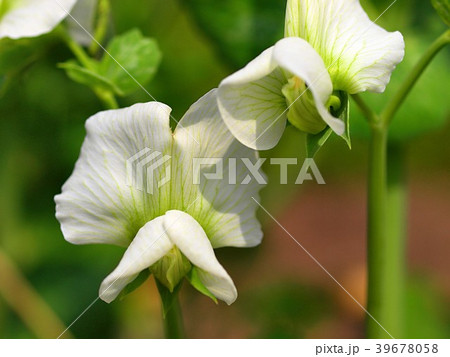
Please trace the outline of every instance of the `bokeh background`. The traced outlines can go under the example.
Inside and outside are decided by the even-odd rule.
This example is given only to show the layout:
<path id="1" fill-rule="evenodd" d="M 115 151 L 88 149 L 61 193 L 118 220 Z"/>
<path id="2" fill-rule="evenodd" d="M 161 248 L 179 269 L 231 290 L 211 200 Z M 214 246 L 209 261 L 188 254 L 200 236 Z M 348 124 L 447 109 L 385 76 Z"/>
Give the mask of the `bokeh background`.
<path id="1" fill-rule="evenodd" d="M 73 56 L 58 40 L 47 40 L 33 49 L 35 56 L 19 74 L 0 73 L 0 338 L 56 337 L 96 299 L 100 282 L 117 264 L 123 253 L 122 249 L 110 246 L 74 246 L 64 241 L 54 214 L 54 196 L 71 173 L 85 133 L 84 121 L 103 108 L 89 88 L 71 81 L 57 65 Z M 181 292 L 187 336 L 193 338 L 359 338 L 364 336 L 364 311 L 306 254 L 265 212 L 259 212 L 266 233 L 262 245 L 254 249 L 220 249 L 217 254 L 237 285 L 240 296 L 232 306 L 217 305 L 185 284 Z M 450 54 L 448 50 L 440 54 L 428 70 L 395 120 L 391 133 L 391 151 L 401 156 L 408 183 L 408 285 L 405 306 L 407 314 L 407 337 L 450 338 L 450 183 L 449 66 Z M 175 118 L 180 118 L 190 105 L 230 74 L 283 36 L 285 0 L 114 0 L 110 36 L 136 27 L 158 42 L 164 56 L 159 71 L 147 88 L 154 97 L 172 107 Z M 352 107 L 351 116 L 353 147 L 351 152 L 342 140 L 335 138 L 318 154 L 316 161 L 327 184 L 322 186 L 312 182 L 294 186 L 299 167 L 289 170 L 289 185 L 279 185 L 277 167 L 265 167 L 272 184 L 263 191 L 262 203 L 297 240 L 359 301 L 364 305 L 366 280 L 365 259 L 367 128 L 357 109 Z M 124 299 L 108 305 L 99 300 L 75 322 L 65 337 L 90 338 L 157 338 L 163 336 L 159 298 L 154 283 L 152 279 Z M 406 43 L 406 59 L 394 73 L 389 89 L 385 95 L 363 95 L 367 101 L 379 108 L 387 100 L 424 50 L 446 28 L 427 0 L 399 0 L 377 22 L 385 28 L 403 32 Z M 280 145 L 265 156 L 304 158 L 304 138 L 289 127 Z M 373 20 L 390 5 L 391 0 L 361 0 Z M 134 94 L 120 99 L 121 107 L 151 100 L 137 87 Z"/>

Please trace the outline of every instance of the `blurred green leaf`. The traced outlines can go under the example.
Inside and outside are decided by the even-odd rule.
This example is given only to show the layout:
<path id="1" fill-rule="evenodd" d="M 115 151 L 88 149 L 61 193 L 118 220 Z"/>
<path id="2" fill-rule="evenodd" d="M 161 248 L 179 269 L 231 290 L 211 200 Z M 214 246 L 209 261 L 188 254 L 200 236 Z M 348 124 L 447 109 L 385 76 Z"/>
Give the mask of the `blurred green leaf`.
<path id="1" fill-rule="evenodd" d="M 118 88 L 109 80 L 96 72 L 88 69 L 79 65 L 75 60 L 70 60 L 66 62 L 58 65 L 58 66 L 66 71 L 67 75 L 74 81 L 88 86 L 92 88 L 97 88 L 96 87 L 111 91 L 119 95 L 123 95 L 123 92 Z"/>
<path id="2" fill-rule="evenodd" d="M 0 95 L 4 93 L 9 83 L 20 74 L 41 55 L 45 43 L 40 39 L 33 41 L 29 39 L 14 40 L 6 39 L 2 39 L 0 42 Z"/>
<path id="3" fill-rule="evenodd" d="M 433 6 L 436 10 L 437 12 L 444 22 L 446 24 L 450 27 L 450 0 L 431 0 Z"/>
<path id="4" fill-rule="evenodd" d="M 447 338 L 449 335 L 449 319 L 448 310 L 442 298 L 442 294 L 426 280 L 416 278 L 408 282 L 406 301 L 406 322 L 405 326 L 406 330 L 406 338 L 412 339 L 419 338 L 423 339 L 430 338 L 434 339 Z"/>
<path id="5" fill-rule="evenodd" d="M 4 74 L 12 70 L 22 66 L 27 62 L 35 55 L 36 49 L 31 45 L 30 41 L 26 40 L 22 41 L 15 41 L 7 39 L 0 41 L 0 74 Z"/>
<path id="6" fill-rule="evenodd" d="M 292 281 L 285 281 L 274 283 L 267 283 L 263 286 L 245 295 L 241 295 L 241 300 L 242 314 L 258 328 L 257 334 L 258 338 L 303 338 L 308 330 L 320 322 L 333 315 L 335 308 L 331 296 L 321 288 L 306 284 L 302 284 Z"/>
<path id="7" fill-rule="evenodd" d="M 93 89 L 99 89 L 113 92 L 121 97 L 130 94 L 135 91 L 141 86 L 146 85 L 153 77 L 157 70 L 161 60 L 161 53 L 156 41 L 153 39 L 144 37 L 139 30 L 134 29 L 119 36 L 115 37 L 110 43 L 107 48 L 108 53 L 105 53 L 102 59 L 98 61 L 91 59 L 87 66 L 83 66 L 73 59 L 59 65 L 60 67 L 64 69 L 69 77 L 76 82 L 86 85 Z"/>
<path id="8" fill-rule="evenodd" d="M 198 271 L 196 267 L 193 267 L 189 273 L 186 277 L 192 286 L 201 293 L 210 298 L 217 304 L 218 304 L 217 298 L 211 293 L 201 281 L 198 275 Z"/>
<path id="9" fill-rule="evenodd" d="M 109 43 L 107 50 L 110 55 L 105 54 L 99 66 L 99 71 L 100 75 L 106 78 L 111 82 L 124 94 L 128 94 L 138 89 L 139 85 L 145 85 L 152 79 L 156 72 L 160 63 L 162 56 L 157 43 L 154 39 L 144 37 L 139 30 L 134 29 L 124 34 L 116 37 Z"/>
<path id="10" fill-rule="evenodd" d="M 283 37 L 286 1 L 262 0 L 230 0 L 226 1 L 208 0 L 186 0 L 184 3 L 202 29 L 211 39 L 217 50 L 235 67 L 241 67 L 265 49 L 275 44 L 275 42 Z"/>

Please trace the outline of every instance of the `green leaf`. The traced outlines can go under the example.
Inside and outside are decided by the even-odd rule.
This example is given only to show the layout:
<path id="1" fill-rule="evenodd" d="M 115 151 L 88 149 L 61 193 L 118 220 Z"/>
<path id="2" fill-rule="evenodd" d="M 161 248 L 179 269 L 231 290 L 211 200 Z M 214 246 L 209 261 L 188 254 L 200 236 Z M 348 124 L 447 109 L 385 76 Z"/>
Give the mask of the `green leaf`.
<path id="1" fill-rule="evenodd" d="M 201 293 L 210 298 L 217 304 L 218 304 L 217 298 L 207 289 L 201 281 L 198 275 L 198 269 L 195 267 L 193 267 L 186 277 L 187 279 L 193 287 Z"/>
<path id="2" fill-rule="evenodd" d="M 172 292 L 166 287 L 156 279 L 155 280 L 158 290 L 161 298 L 162 304 L 163 317 L 165 318 L 167 314 L 173 306 L 173 305 L 177 298 L 178 293 L 180 290 L 182 285 L 182 281 L 178 284 Z"/>
<path id="3" fill-rule="evenodd" d="M 129 94 L 138 89 L 140 85 L 144 86 L 152 79 L 156 72 L 160 63 L 162 56 L 156 41 L 153 39 L 144 37 L 138 29 L 134 29 L 113 39 L 108 45 L 107 50 L 110 55 L 105 54 L 99 66 L 99 74 L 111 82 L 124 94 Z"/>
<path id="4" fill-rule="evenodd" d="M 433 6 L 436 10 L 436 11 L 447 26 L 450 26 L 450 0 L 431 0 Z"/>
<path id="5" fill-rule="evenodd" d="M 119 300 L 123 300 L 126 296 L 134 291 L 138 288 L 147 280 L 151 273 L 148 269 L 144 269 L 138 276 L 138 277 L 125 287 L 118 296 Z"/>
<path id="6" fill-rule="evenodd" d="M 91 88 L 100 88 L 104 90 L 112 91 L 119 95 L 123 95 L 123 92 L 118 88 L 109 80 L 98 73 L 98 71 L 94 71 L 81 66 L 74 60 L 70 60 L 64 63 L 60 63 L 58 66 L 66 71 L 67 75 L 74 81 L 85 85 Z M 91 61 L 94 63 L 96 61 Z M 92 67 L 96 68 L 95 66 Z"/>
<path id="7" fill-rule="evenodd" d="M 307 134 L 306 137 L 306 153 L 308 158 L 313 158 L 320 149 L 325 143 L 333 132 L 331 128 L 328 127 L 321 132 L 317 134 Z"/>

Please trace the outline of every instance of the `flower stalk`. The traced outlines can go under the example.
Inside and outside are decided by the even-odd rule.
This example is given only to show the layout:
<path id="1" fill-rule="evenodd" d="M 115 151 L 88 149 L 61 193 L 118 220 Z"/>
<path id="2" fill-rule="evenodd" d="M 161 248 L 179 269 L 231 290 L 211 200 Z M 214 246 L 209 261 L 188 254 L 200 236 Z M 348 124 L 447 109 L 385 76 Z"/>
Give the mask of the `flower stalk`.
<path id="1" fill-rule="evenodd" d="M 93 67 L 93 60 L 79 44 L 68 34 L 64 28 L 60 27 L 58 29 L 60 37 L 76 58 L 86 69 L 95 70 Z M 119 107 L 114 92 L 100 88 L 92 88 L 94 92 L 99 99 L 103 104 L 106 109 L 118 109 Z"/>
<path id="2" fill-rule="evenodd" d="M 100 0 L 98 4 L 97 11 L 97 18 L 98 18 L 94 34 L 94 39 L 91 43 L 89 47 L 89 51 L 91 55 L 95 56 L 100 49 L 100 45 L 104 40 L 106 36 L 108 30 L 109 22 L 111 14 L 111 7 L 110 0 Z"/>
<path id="3" fill-rule="evenodd" d="M 434 58 L 444 47 L 450 43 L 450 30 L 446 30 L 441 36 L 436 39 L 423 55 L 401 86 L 400 88 L 388 103 L 381 115 L 382 119 L 385 123 L 389 124 L 398 110 L 401 106 L 416 83 L 425 70 Z"/>
<path id="4" fill-rule="evenodd" d="M 176 294 L 173 298 L 171 308 L 168 310 L 163 318 L 163 322 L 164 328 L 165 338 L 172 339 L 179 339 L 184 338 L 184 330 L 183 323 L 182 312 L 178 297 L 178 293 L 174 293 Z"/>

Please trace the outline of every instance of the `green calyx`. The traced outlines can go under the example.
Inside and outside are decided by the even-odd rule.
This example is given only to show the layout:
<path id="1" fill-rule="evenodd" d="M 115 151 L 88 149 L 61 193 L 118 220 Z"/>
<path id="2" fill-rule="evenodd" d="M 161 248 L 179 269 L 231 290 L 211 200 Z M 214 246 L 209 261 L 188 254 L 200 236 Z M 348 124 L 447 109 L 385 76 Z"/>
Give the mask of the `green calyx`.
<path id="1" fill-rule="evenodd" d="M 309 134 L 316 134 L 324 130 L 327 126 L 318 112 L 312 94 L 303 80 L 295 76 L 289 79 L 287 84 L 283 86 L 282 91 L 283 94 L 286 99 L 286 102 L 289 108 L 287 116 L 290 123 L 298 129 Z"/>
<path id="2" fill-rule="evenodd" d="M 173 247 L 165 256 L 156 263 L 150 267 L 150 271 L 154 274 L 155 278 L 162 284 L 171 292 L 173 292 L 175 288 L 184 277 L 188 274 L 192 267 L 190 262 L 180 251 L 177 247 Z"/>

